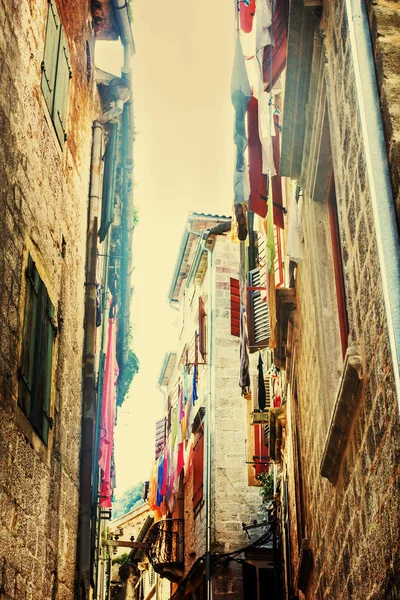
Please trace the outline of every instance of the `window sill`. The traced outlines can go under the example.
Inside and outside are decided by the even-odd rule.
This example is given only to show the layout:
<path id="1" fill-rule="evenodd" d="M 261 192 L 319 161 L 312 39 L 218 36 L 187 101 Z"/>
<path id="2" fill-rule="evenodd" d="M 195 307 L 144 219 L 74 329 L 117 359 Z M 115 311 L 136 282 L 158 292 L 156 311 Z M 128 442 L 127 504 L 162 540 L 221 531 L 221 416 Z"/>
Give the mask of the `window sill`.
<path id="1" fill-rule="evenodd" d="M 359 349 L 355 347 L 347 348 L 341 379 L 339 385 L 331 420 L 328 433 L 326 439 L 320 469 L 321 476 L 327 478 L 334 486 L 337 482 L 341 460 L 347 443 L 350 428 L 357 407 L 358 399 L 358 394 L 363 374 L 363 370 L 361 358 L 359 354 Z"/>

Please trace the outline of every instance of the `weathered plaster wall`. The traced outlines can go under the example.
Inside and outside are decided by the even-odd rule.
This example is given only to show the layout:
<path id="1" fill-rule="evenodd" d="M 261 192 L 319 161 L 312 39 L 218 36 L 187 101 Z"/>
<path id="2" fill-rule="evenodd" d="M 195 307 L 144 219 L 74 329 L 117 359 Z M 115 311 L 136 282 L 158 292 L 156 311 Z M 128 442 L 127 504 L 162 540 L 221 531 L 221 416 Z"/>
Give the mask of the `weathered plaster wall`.
<path id="1" fill-rule="evenodd" d="M 314 567 L 305 597 L 309 599 L 381 600 L 400 597 L 399 543 L 400 517 L 399 485 L 400 433 L 381 283 L 355 90 L 344 3 L 326 1 L 324 5 L 322 20 L 324 67 L 341 241 L 350 334 L 349 345 L 359 345 L 364 371 L 363 385 L 341 463 L 337 483 L 333 485 L 320 476 L 320 466 L 340 372 L 340 347 L 334 306 L 332 261 L 329 256 L 329 223 L 325 198 L 311 200 L 309 188 L 305 190 L 303 221 L 305 256 L 298 275 L 296 328 L 294 333 L 299 404 L 299 430 L 305 501 L 305 534 L 311 538 L 314 560 Z M 378 38 L 377 51 L 382 58 L 378 72 L 383 94 L 394 100 L 394 84 L 399 69 L 392 44 Z M 389 101 L 383 115 L 389 131 L 393 182 L 396 182 L 396 106 Z M 394 21 L 399 14 L 394 2 L 376 2 L 371 8 L 371 16 L 390 29 L 389 11 Z M 293 544 L 297 543 L 294 524 L 295 515 L 292 507 Z M 392 43 L 398 37 L 393 33 Z"/>
<path id="2" fill-rule="evenodd" d="M 86 40 L 93 57 L 93 43 L 88 3 L 60 1 L 57 5 L 68 39 L 73 77 L 69 89 L 68 141 L 61 152 L 43 99 L 40 84 L 48 3 L 44 0 L 19 2 L 2 0 L 0 4 L 0 182 L 2 217 L 0 224 L 1 259 L 0 264 L 1 295 L 0 338 L 0 499 L 1 513 L 0 536 L 0 596 L 8 600 L 12 598 L 73 599 L 77 531 L 84 290 L 85 243 L 92 121 L 94 117 L 92 72 L 94 63 L 87 62 Z M 55 307 L 59 329 L 55 345 L 51 413 L 54 418 L 54 429 L 50 432 L 48 448 L 41 442 L 17 404 L 18 376 L 25 289 L 24 269 L 30 251 Z"/>

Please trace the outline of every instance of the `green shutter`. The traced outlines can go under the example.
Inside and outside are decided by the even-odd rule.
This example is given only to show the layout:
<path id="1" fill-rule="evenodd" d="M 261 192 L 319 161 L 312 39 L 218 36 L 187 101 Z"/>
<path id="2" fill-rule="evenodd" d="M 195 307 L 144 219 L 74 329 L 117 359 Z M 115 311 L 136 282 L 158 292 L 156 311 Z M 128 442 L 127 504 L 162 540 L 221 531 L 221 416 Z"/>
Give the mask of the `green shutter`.
<path id="1" fill-rule="evenodd" d="M 250 352 L 255 352 L 258 348 L 262 348 L 268 345 L 270 334 L 268 305 L 266 301 L 262 299 L 261 290 L 261 284 L 260 269 L 256 268 L 248 272 L 248 332 Z"/>
<path id="2" fill-rule="evenodd" d="M 101 243 L 105 238 L 109 228 L 114 219 L 114 203 L 115 189 L 117 142 L 118 134 L 118 124 L 110 124 L 111 129 L 104 157 L 104 169 L 102 195 L 102 201 L 101 224 L 99 231 L 99 236 Z"/>
<path id="3" fill-rule="evenodd" d="M 45 286 L 40 278 L 32 258 L 29 255 L 26 273 L 27 279 L 21 358 L 19 373 L 19 381 L 18 404 L 30 421 L 33 427 L 47 445 L 49 427 L 53 426 L 50 415 L 51 385 L 52 375 L 52 358 L 56 328 L 54 322 L 54 308 L 50 300 Z"/>
<path id="4" fill-rule="evenodd" d="M 19 381 L 18 404 L 29 419 L 31 417 L 32 399 L 34 380 L 35 367 L 34 363 L 36 339 L 37 315 L 37 310 L 40 281 L 39 277 L 35 264 L 29 255 L 26 273 L 26 291 L 24 311 L 24 319 L 22 343 L 20 367 L 19 368 Z"/>
<path id="5" fill-rule="evenodd" d="M 67 119 L 68 89 L 69 79 L 73 76 L 70 67 L 70 60 L 65 36 L 62 30 L 61 35 L 57 65 L 56 80 L 56 86 L 54 99 L 52 116 L 57 136 L 62 148 L 67 137 L 66 123 Z"/>
<path id="6" fill-rule="evenodd" d="M 43 296 L 44 302 L 45 312 L 42 324 L 42 334 L 41 339 L 39 377 L 38 393 L 39 405 L 38 409 L 39 427 L 39 432 L 44 442 L 47 444 L 48 438 L 48 432 L 52 425 L 52 419 L 50 415 L 51 397 L 52 363 L 53 348 L 56 331 L 54 323 L 54 308 L 49 298 L 45 288 Z"/>
<path id="7" fill-rule="evenodd" d="M 41 65 L 42 70 L 41 87 L 44 97 L 50 113 L 52 114 L 56 78 L 57 62 L 61 29 L 61 25 L 55 4 L 49 0 L 48 5 L 48 11 L 44 58 Z"/>

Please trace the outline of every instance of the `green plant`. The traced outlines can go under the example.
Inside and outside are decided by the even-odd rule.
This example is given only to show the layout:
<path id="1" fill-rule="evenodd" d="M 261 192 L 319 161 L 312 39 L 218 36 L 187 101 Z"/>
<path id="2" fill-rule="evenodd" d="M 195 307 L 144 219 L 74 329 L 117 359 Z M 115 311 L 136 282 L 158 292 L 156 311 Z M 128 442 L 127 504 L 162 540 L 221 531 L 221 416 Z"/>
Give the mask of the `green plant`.
<path id="1" fill-rule="evenodd" d="M 273 499 L 274 485 L 274 481 L 273 474 L 269 474 L 268 471 L 264 471 L 258 477 L 261 485 L 260 490 L 260 494 L 262 498 L 264 503 L 266 503 Z"/>
<path id="2" fill-rule="evenodd" d="M 118 378 L 118 391 L 119 401 L 118 405 L 121 405 L 128 392 L 134 376 L 138 373 L 139 369 L 140 363 L 138 358 L 132 349 L 128 349 L 128 357 L 126 363 L 123 368 Z"/>
<path id="3" fill-rule="evenodd" d="M 129 560 L 129 555 L 128 553 L 124 553 L 112 559 L 112 564 L 121 564 L 121 565 L 125 563 Z"/>

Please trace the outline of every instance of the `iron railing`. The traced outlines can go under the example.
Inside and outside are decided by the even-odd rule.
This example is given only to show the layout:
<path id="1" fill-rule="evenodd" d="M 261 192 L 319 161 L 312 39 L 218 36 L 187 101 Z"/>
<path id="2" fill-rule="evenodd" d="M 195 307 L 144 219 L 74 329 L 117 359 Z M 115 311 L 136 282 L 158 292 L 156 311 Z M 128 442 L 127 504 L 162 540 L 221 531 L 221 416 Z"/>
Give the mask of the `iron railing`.
<path id="1" fill-rule="evenodd" d="M 148 552 L 149 560 L 155 571 L 159 573 L 166 568 L 179 568 L 183 566 L 184 560 L 184 521 L 181 519 L 167 519 L 156 522 L 152 527 L 147 540 L 150 545 Z"/>

